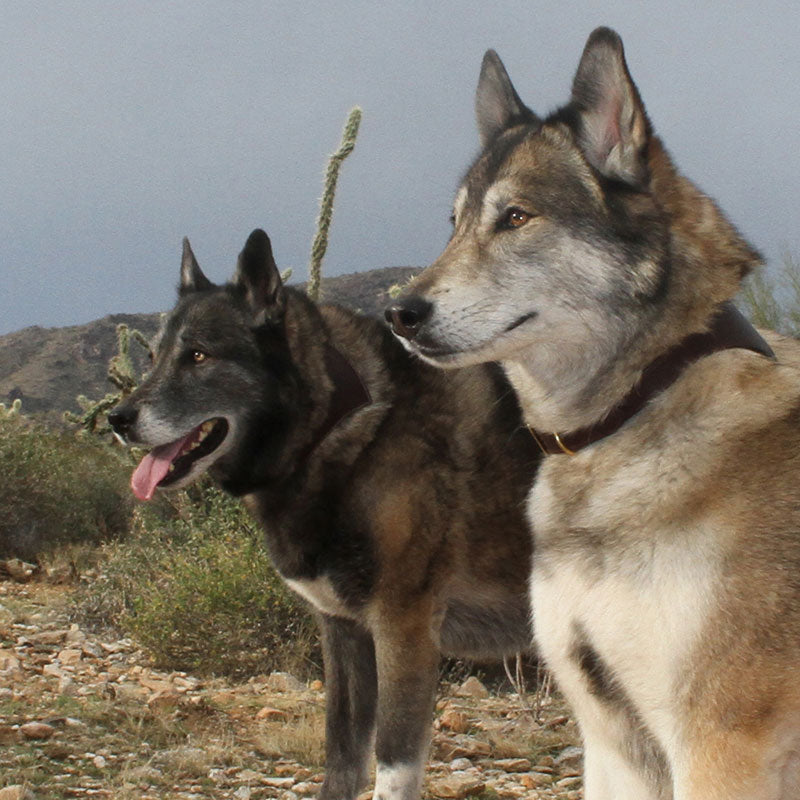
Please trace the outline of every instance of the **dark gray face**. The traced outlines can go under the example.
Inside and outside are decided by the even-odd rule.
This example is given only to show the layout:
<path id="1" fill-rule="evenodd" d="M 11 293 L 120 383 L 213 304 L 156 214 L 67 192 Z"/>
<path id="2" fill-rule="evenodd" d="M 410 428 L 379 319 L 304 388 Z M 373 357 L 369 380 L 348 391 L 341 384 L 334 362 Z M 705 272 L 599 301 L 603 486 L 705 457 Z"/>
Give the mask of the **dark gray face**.
<path id="1" fill-rule="evenodd" d="M 386 315 L 411 349 L 439 366 L 458 366 L 484 361 L 509 359 L 534 348 L 558 357 L 586 351 L 623 336 L 630 314 L 642 297 L 657 294 L 664 282 L 666 225 L 648 192 L 644 150 L 649 131 L 636 90 L 629 78 L 617 37 L 604 30 L 591 37 L 576 77 L 572 103 L 543 122 L 522 105 L 496 54 L 487 53 L 475 103 L 484 150 L 464 178 L 454 204 L 454 233 L 445 251 Z"/>
<path id="2" fill-rule="evenodd" d="M 274 289 L 267 300 L 255 305 L 253 299 L 267 283 L 249 280 L 249 271 L 261 277 L 262 268 L 274 267 L 274 262 L 264 262 L 264 240 L 249 264 L 247 244 L 234 283 L 218 288 L 205 279 L 186 244 L 182 269 L 181 297 L 156 341 L 154 367 L 144 383 L 108 417 L 117 434 L 132 444 L 154 448 L 133 474 L 132 485 L 140 499 L 150 499 L 156 488 L 181 487 L 209 469 L 222 482 L 232 480 L 243 451 L 269 434 L 269 420 L 279 420 L 287 389 L 286 382 L 288 355 L 277 294 Z"/>

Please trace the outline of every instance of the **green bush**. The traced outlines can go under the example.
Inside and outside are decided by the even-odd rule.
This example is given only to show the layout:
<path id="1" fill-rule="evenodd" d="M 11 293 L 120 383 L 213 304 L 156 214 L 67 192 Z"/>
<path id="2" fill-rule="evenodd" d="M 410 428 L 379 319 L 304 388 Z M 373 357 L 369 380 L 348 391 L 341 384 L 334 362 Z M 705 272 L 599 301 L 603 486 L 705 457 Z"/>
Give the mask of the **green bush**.
<path id="1" fill-rule="evenodd" d="M 745 282 L 740 297 L 745 313 L 756 326 L 773 330 L 800 339 L 800 260 L 792 254 L 787 254 L 784 258 L 777 280 L 773 280 L 763 268 L 750 275 Z"/>
<path id="2" fill-rule="evenodd" d="M 0 415 L 0 557 L 15 556 L 32 560 L 66 543 L 83 542 L 96 543 L 121 534 L 127 529 L 132 503 L 128 486 L 129 469 L 126 465 L 127 458 L 107 445 L 85 436 L 49 429 L 18 414 Z"/>
<path id="3" fill-rule="evenodd" d="M 281 669 L 305 676 L 318 671 L 319 657 L 314 624 L 301 602 L 291 593 L 274 570 L 262 542 L 262 535 L 239 502 L 208 486 L 176 494 L 171 519 L 156 507 L 137 505 L 128 539 L 106 547 L 102 576 L 89 587 L 82 608 L 96 618 L 111 621 L 134 637 L 152 656 L 156 666 L 210 675 L 244 676 Z"/>

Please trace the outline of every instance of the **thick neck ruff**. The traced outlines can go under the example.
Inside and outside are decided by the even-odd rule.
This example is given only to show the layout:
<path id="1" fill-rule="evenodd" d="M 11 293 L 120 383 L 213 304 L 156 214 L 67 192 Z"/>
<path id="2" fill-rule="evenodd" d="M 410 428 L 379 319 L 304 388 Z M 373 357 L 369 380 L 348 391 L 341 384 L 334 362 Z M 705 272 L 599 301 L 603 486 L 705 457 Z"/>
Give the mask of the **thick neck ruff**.
<path id="1" fill-rule="evenodd" d="M 326 343 L 324 347 L 325 368 L 333 385 L 333 390 L 330 396 L 327 416 L 311 442 L 307 445 L 300 460 L 304 462 L 336 426 L 356 411 L 372 403 L 371 395 L 358 373 L 345 356 L 331 344 Z"/>
<path id="2" fill-rule="evenodd" d="M 634 387 L 605 417 L 594 424 L 569 433 L 547 433 L 528 427 L 531 434 L 546 455 L 573 455 L 582 449 L 616 432 L 630 419 L 638 413 L 649 400 L 672 385 L 688 366 L 705 356 L 722 350 L 739 348 L 748 349 L 774 359 L 774 353 L 766 342 L 730 301 L 721 305 L 711 321 L 710 329 L 704 333 L 691 334 L 674 347 L 650 363 L 643 371 L 640 379 Z"/>

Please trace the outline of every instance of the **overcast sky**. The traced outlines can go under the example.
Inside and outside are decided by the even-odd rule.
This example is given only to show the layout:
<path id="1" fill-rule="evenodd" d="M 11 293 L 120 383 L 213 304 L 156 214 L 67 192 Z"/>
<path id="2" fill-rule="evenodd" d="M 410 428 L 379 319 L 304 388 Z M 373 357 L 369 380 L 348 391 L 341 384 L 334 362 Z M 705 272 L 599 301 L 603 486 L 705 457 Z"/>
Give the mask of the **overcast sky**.
<path id="1" fill-rule="evenodd" d="M 201 265 L 213 280 L 226 280 L 249 231 L 263 226 L 271 236 L 279 265 L 304 280 L 327 156 L 336 149 L 348 110 L 360 104 L 365 114 L 355 151 L 343 165 L 324 273 L 330 275 L 388 266 L 427 264 L 437 256 L 448 236 L 450 207 L 457 182 L 477 148 L 472 100 L 483 51 L 492 46 L 500 53 L 522 98 L 541 114 L 566 101 L 585 38 L 596 25 L 609 24 L 622 35 L 629 64 L 653 123 L 684 172 L 715 198 L 772 263 L 779 263 L 785 250 L 800 252 L 800 16 L 796 0 L 747 2 L 647 1 L 495 2 L 329 2 L 23 2 L 0 0 L 0 334 L 31 325 L 55 326 L 82 323 L 109 313 L 166 310 L 173 304 L 182 236 L 188 235 Z"/>

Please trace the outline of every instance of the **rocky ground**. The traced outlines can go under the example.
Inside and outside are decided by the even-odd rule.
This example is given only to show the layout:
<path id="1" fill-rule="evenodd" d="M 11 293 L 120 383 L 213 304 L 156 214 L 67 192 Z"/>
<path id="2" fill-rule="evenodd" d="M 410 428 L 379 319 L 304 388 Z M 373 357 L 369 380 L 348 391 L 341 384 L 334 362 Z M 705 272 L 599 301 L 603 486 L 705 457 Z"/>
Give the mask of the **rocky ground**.
<path id="1" fill-rule="evenodd" d="M 154 670 L 132 640 L 85 631 L 69 617 L 71 586 L 37 581 L 22 583 L 0 580 L 0 800 L 91 797 L 127 800 L 202 800 L 214 798 L 301 800 L 315 796 L 322 780 L 324 687 L 318 680 L 306 685 L 283 673 L 255 677 L 242 684 Z M 425 798 L 571 798 L 582 798 L 579 750 L 575 728 L 557 697 L 547 697 L 535 707 L 534 697 L 521 698 L 516 694 L 491 694 L 472 677 L 460 686 L 443 684 L 434 724 L 434 739 L 425 784 Z"/>

